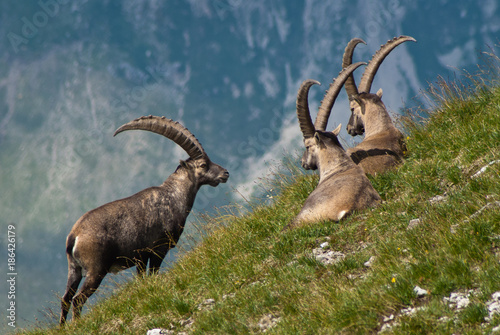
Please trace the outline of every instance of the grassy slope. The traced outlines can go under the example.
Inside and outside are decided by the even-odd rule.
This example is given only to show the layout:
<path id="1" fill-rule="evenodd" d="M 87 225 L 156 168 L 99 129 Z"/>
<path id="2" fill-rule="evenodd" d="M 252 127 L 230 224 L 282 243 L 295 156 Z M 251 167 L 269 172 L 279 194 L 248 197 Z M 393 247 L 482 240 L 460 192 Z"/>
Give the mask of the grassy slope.
<path id="1" fill-rule="evenodd" d="M 405 164 L 396 171 L 372 178 L 372 182 L 385 201 L 378 209 L 354 215 L 340 223 L 324 222 L 285 233 L 279 232 L 294 216 L 317 182 L 317 176 L 304 175 L 291 164 L 264 187 L 282 190 L 271 205 L 255 206 L 250 214 L 240 215 L 238 208 L 224 209 L 219 216 L 207 219 L 212 230 L 201 244 L 165 274 L 132 281 L 85 313 L 81 321 L 71 322 L 62 330 L 52 327 L 31 330 L 28 334 L 143 333 L 152 328 L 187 330 L 195 334 L 244 333 L 259 332 L 257 323 L 266 313 L 282 318 L 268 333 L 368 333 L 380 330 L 383 318 L 410 306 L 426 306 L 414 315 L 397 317 L 399 325 L 390 330 L 395 333 L 480 333 L 500 324 L 500 317 L 483 324 L 487 312 L 485 304 L 493 292 L 500 291 L 500 207 L 489 208 L 473 219 L 467 220 L 485 205 L 500 200 L 500 164 L 493 164 L 478 178 L 470 177 L 489 162 L 500 159 L 500 89 L 496 81 L 484 82 L 489 73 L 484 73 L 479 77 L 471 77 L 470 86 L 440 82 L 429 89 L 435 105 L 423 121 L 407 118 L 401 120 L 407 134 L 408 157 Z M 312 257 L 312 250 L 328 238 L 331 249 L 345 253 L 345 259 L 337 264 L 325 266 Z M 479 292 L 464 311 L 456 312 L 442 302 L 450 293 L 474 288 Z M 417 285 L 431 293 L 424 298 L 417 298 L 412 289 Z M 197 307 L 209 298 L 216 299 L 212 307 L 201 310 Z M 445 201 L 431 204 L 429 198 L 447 194 Z M 416 228 L 407 230 L 409 220 L 422 219 Z M 370 269 L 363 265 L 372 255 L 377 257 Z M 188 328 L 183 322 L 189 318 L 195 322 Z"/>

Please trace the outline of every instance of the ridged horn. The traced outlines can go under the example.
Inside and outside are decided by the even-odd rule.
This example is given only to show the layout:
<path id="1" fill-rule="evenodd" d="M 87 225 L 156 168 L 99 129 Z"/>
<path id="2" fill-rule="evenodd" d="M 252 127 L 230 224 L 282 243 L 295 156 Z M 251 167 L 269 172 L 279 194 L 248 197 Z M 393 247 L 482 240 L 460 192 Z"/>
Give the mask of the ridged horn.
<path id="1" fill-rule="evenodd" d="M 307 79 L 302 82 L 298 92 L 296 104 L 297 116 L 300 128 L 304 138 L 310 138 L 314 136 L 315 131 L 310 114 L 308 103 L 308 93 L 311 86 L 315 84 L 321 85 L 318 81 L 311 79 Z"/>
<path id="2" fill-rule="evenodd" d="M 407 36 L 401 35 L 403 36 L 396 37 L 381 46 L 379 50 L 375 53 L 370 61 L 367 66 L 362 76 L 360 85 L 358 87 L 358 91 L 361 92 L 369 93 L 371 88 L 372 83 L 378 69 L 385 58 L 391 51 L 399 45 L 405 42 L 410 41 L 417 42 L 413 37 Z"/>
<path id="3" fill-rule="evenodd" d="M 337 97 L 341 89 L 345 82 L 355 69 L 362 65 L 367 65 L 363 62 L 357 62 L 346 67 L 342 69 L 337 78 L 334 79 L 327 91 L 322 101 L 313 127 L 317 130 L 325 131 L 327 126 L 328 121 L 332 108 Z"/>
<path id="4" fill-rule="evenodd" d="M 342 62 L 342 69 L 352 64 L 353 53 L 355 48 L 357 44 L 362 43 L 366 45 L 366 42 L 360 38 L 353 38 L 347 45 L 344 51 Z M 359 95 L 359 93 L 355 83 L 354 76 L 351 74 L 346 81 L 344 85 L 348 97 L 355 96 Z"/>
<path id="5" fill-rule="evenodd" d="M 144 130 L 156 133 L 164 136 L 173 141 L 186 151 L 187 154 L 193 159 L 199 158 L 205 155 L 205 153 L 201 145 L 194 135 L 186 128 L 179 123 L 170 119 L 163 117 L 153 116 L 144 116 L 127 123 L 118 128 L 115 132 L 113 136 L 115 136 L 121 132 L 129 130 Z"/>

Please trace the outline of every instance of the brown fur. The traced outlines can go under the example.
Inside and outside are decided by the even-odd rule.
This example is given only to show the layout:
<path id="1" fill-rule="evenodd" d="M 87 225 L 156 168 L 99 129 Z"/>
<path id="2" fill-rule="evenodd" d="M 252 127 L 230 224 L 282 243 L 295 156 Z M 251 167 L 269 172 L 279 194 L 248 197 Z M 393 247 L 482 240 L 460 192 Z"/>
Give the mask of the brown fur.
<path id="1" fill-rule="evenodd" d="M 390 117 L 381 99 L 382 91 L 380 90 L 375 94 L 362 93 L 356 100 L 351 100 L 351 107 L 352 115 L 349 123 L 347 127 L 348 132 L 354 136 L 360 134 L 365 133 L 365 138 L 356 147 L 347 149 L 348 154 L 354 162 L 362 167 L 365 173 L 373 175 L 379 173 L 383 173 L 394 168 L 402 162 L 405 151 L 403 137 L 402 133 L 394 126 Z"/>

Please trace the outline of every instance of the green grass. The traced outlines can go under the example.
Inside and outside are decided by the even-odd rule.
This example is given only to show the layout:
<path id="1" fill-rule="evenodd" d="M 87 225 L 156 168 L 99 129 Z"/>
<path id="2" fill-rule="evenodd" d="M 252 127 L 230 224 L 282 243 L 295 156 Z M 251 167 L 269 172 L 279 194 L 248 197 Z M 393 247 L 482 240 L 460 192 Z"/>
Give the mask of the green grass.
<path id="1" fill-rule="evenodd" d="M 500 207 L 489 208 L 472 218 L 483 206 L 500 200 L 500 163 L 493 164 L 479 177 L 471 178 L 480 168 L 500 158 L 500 87 L 498 83 L 498 57 L 490 55 L 491 66 L 476 75 L 469 75 L 467 83 L 439 81 L 430 87 L 427 96 L 432 105 L 431 109 L 410 111 L 399 121 L 407 136 L 408 155 L 404 164 L 394 171 L 370 179 L 384 201 L 378 208 L 355 214 L 340 223 L 322 222 L 283 233 L 282 229 L 299 211 L 303 202 L 316 185 L 318 176 L 303 174 L 295 162 L 289 162 L 262 186 L 279 194 L 265 204 L 252 204 L 250 213 L 237 206 L 228 207 L 199 225 L 207 237 L 194 249 L 189 252 L 169 271 L 161 275 L 136 279 L 125 284 L 114 294 L 86 310 L 82 318 L 61 329 L 51 324 L 41 325 L 23 334 L 101 334 L 112 333 L 145 334 L 148 329 L 163 328 L 195 334 L 243 334 L 260 332 L 257 322 L 267 313 L 279 317 L 279 322 L 267 333 L 288 334 L 375 333 L 381 329 L 384 317 L 395 315 L 397 322 L 387 333 L 402 334 L 447 334 L 458 333 L 481 334 L 500 324 L 500 315 L 486 324 L 486 303 L 494 292 L 500 291 Z M 312 256 L 312 250 L 327 239 L 332 250 L 344 252 L 346 258 L 337 264 L 325 266 Z M 456 311 L 442 302 L 451 292 L 471 290 L 478 292 L 464 310 Z M 413 290 L 416 284 L 430 292 L 425 298 L 417 298 Z M 422 307 L 414 314 L 401 316 L 401 310 L 410 307 Z M 199 309 L 200 304 L 210 298 L 216 301 L 210 308 Z M 419 218 L 421 223 L 411 230 L 407 229 L 409 221 Z M 446 194 L 445 201 L 430 203 L 429 198 Z M 377 257 L 370 268 L 363 265 L 372 255 Z M 186 326 L 187 319 L 195 320 L 190 327 Z"/>

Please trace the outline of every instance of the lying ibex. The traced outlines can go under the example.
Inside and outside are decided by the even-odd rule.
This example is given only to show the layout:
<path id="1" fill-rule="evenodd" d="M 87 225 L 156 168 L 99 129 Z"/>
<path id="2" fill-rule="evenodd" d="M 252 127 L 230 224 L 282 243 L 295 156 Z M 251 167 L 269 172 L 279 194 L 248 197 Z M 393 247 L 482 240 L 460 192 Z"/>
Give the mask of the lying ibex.
<path id="1" fill-rule="evenodd" d="M 138 274 L 144 274 L 149 260 L 149 274 L 158 271 L 163 260 L 169 250 L 174 247 L 183 231 L 185 223 L 193 205 L 197 192 L 201 186 L 207 184 L 214 187 L 228 180 L 229 174 L 227 170 L 211 161 L 194 135 L 177 122 L 161 117 L 150 116 L 140 118 L 123 125 L 117 129 L 114 135 L 124 131 L 137 129 L 150 131 L 164 136 L 175 142 L 187 152 L 189 159 L 181 161 L 175 172 L 167 178 L 161 186 L 148 188 L 127 198 L 108 203 L 84 214 L 74 225 L 66 240 L 66 252 L 68 260 L 68 278 L 66 290 L 62 299 L 60 323 L 64 324 L 72 302 L 74 319 L 80 315 L 83 304 L 96 290 L 107 273 L 119 271 L 136 265 Z M 86 278 L 78 294 L 74 295 L 85 272 Z"/>
<path id="2" fill-rule="evenodd" d="M 347 66 L 346 71 L 342 72 L 338 78 L 331 83 L 318 109 L 318 111 L 313 128 L 316 130 L 325 131 L 327 126 L 328 120 L 335 101 L 344 82 L 344 81 L 348 79 L 344 79 L 345 73 L 349 72 L 352 77 L 352 72 L 361 65 L 366 65 L 366 63 L 360 62 L 358 63 Z M 303 110 L 307 110 L 307 115 L 310 115 L 309 111 L 307 94 L 311 85 L 315 84 L 319 84 L 319 82 L 305 80 L 299 90 L 297 98 L 297 115 L 304 113 Z M 302 157 L 301 164 L 306 170 L 316 170 L 317 166 L 310 166 L 304 162 L 310 157 L 307 143 L 305 142 L 305 151 Z M 342 78 L 342 82 L 339 86 L 335 83 L 339 83 Z M 307 137 L 311 138 L 313 137 L 310 133 Z M 299 117 L 299 123 L 303 121 Z M 305 135 L 303 140 L 306 141 Z M 302 128 L 302 123 L 301 124 L 301 130 Z M 307 82 L 309 86 L 306 85 Z"/>
<path id="3" fill-rule="evenodd" d="M 360 210 L 377 205 L 381 199 L 361 168 L 353 162 L 346 153 L 338 140 L 337 136 L 340 131 L 340 124 L 332 133 L 316 129 L 312 122 L 309 111 L 307 98 L 310 86 L 320 83 L 313 80 L 305 80 L 300 87 L 297 97 L 297 116 L 304 139 L 306 151 L 302 159 L 302 166 L 307 169 L 318 169 L 320 177 L 318 185 L 306 200 L 300 212 L 286 228 L 293 228 L 305 224 L 322 220 L 329 220 L 338 221 L 347 216 L 356 210 Z M 345 68 L 330 87 L 325 98 L 327 97 L 332 107 L 340 90 L 346 79 L 361 63 L 357 63 Z"/>
<path id="4" fill-rule="evenodd" d="M 374 55 L 364 71 L 359 88 L 355 83 L 352 74 L 345 84 L 345 88 L 350 100 L 351 115 L 347 128 L 348 133 L 353 136 L 365 134 L 364 140 L 355 147 L 347 150 L 347 152 L 355 163 L 359 164 L 367 174 L 383 173 L 393 168 L 402 162 L 405 150 L 404 146 L 403 135 L 394 125 L 381 99 L 382 95 L 382 88 L 375 94 L 370 93 L 372 82 L 379 67 L 388 54 L 399 45 L 407 41 L 417 41 L 413 38 L 408 36 L 401 36 L 388 41 Z M 351 40 L 345 50 L 343 58 L 343 69 L 351 64 L 354 47 L 359 43 L 366 43 L 360 39 L 356 38 Z"/>

